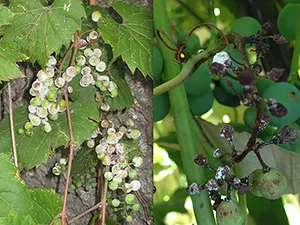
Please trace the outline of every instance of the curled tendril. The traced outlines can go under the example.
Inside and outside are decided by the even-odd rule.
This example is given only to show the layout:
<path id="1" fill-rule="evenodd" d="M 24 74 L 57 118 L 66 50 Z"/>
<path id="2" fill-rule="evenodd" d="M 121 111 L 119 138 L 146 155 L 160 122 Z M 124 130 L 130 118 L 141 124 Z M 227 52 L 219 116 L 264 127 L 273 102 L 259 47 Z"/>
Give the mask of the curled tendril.
<path id="1" fill-rule="evenodd" d="M 190 31 L 186 38 L 184 42 L 180 44 L 173 41 L 163 30 L 159 29 L 157 29 L 157 34 L 159 38 L 166 47 L 171 50 L 176 52 L 174 61 L 179 64 L 181 64 L 187 61 L 188 59 L 185 52 L 186 45 L 193 32 L 197 29 L 203 26 L 210 27 L 214 27 L 222 36 L 225 40 L 228 51 L 228 55 L 229 54 L 231 59 L 235 60 L 231 57 L 228 38 L 226 36 L 215 24 L 207 22 L 196 26 Z M 164 39 L 165 38 L 171 43 L 177 47 L 175 48 L 170 46 Z M 164 38 L 162 36 L 163 34 Z"/>

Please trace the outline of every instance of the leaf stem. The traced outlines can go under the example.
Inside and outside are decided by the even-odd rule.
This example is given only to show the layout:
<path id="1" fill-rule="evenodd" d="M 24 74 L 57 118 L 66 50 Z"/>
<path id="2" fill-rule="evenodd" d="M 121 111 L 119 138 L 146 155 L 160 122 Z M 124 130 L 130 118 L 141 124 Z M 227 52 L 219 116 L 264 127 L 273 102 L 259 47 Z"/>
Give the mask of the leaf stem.
<path id="1" fill-rule="evenodd" d="M 97 209 L 100 208 L 102 203 L 100 201 L 99 203 L 95 205 L 89 209 L 75 217 L 68 221 L 68 223 L 72 223 L 84 216 L 89 213 L 92 212 L 92 211 Z"/>
<path id="2" fill-rule="evenodd" d="M 18 166 L 18 162 L 16 146 L 15 134 L 14 127 L 13 115 L 12 102 L 11 85 L 9 81 L 8 83 L 8 88 L 9 112 L 10 127 L 11 133 L 12 144 L 14 160 L 14 164 L 17 168 Z"/>
<path id="3" fill-rule="evenodd" d="M 248 224 L 247 217 L 247 201 L 246 194 L 242 194 L 244 195 L 238 195 L 239 197 L 239 205 L 241 209 L 244 213 L 245 217 L 245 220 L 243 225 L 247 225 Z M 242 177 L 243 175 L 242 169 L 240 165 L 238 165 L 234 167 L 234 174 L 238 177 Z"/>

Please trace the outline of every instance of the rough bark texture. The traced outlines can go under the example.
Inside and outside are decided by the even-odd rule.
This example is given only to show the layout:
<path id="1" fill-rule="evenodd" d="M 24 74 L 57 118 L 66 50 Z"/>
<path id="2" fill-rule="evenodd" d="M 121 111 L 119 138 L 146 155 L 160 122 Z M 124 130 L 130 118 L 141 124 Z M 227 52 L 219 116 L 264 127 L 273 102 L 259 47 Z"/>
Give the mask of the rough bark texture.
<path id="1" fill-rule="evenodd" d="M 126 68 L 125 77 L 134 95 L 134 103 L 133 107 L 123 113 L 119 113 L 110 117 L 117 125 L 119 121 L 125 122 L 129 117 L 135 121 L 135 127 L 139 129 L 142 133 L 139 143 L 140 148 L 144 155 L 144 162 L 139 171 L 138 179 L 141 183 L 142 187 L 139 192 L 139 196 L 142 196 L 146 204 L 141 204 L 142 208 L 136 215 L 133 222 L 129 223 L 134 225 L 151 224 L 151 222 L 147 222 L 149 214 L 149 205 L 153 202 L 152 188 L 153 190 L 152 167 L 152 126 L 153 122 L 152 115 L 152 82 L 149 78 L 145 79 L 139 72 L 133 75 Z M 48 163 L 32 170 L 22 173 L 22 176 L 27 185 L 31 187 L 48 188 L 54 189 L 58 194 L 63 195 L 65 183 L 65 175 L 58 177 L 53 175 L 51 171 L 54 165 L 61 156 L 59 152 L 54 158 L 49 158 Z M 15 96 L 13 107 L 18 107 L 27 104 L 29 97 L 28 92 L 29 86 L 35 78 L 38 68 L 28 64 L 21 65 L 27 78 L 24 78 L 13 81 L 12 86 L 12 96 Z M 67 211 L 68 218 L 72 218 L 93 206 L 97 203 L 97 194 L 95 189 L 89 192 L 82 191 L 80 196 L 73 194 L 68 194 Z M 7 90 L 5 90 L 0 98 L 0 120 L 8 111 L 7 107 L 8 97 Z M 150 11 L 152 8 L 152 1 L 142 0 L 126 0 L 126 2 L 147 7 Z M 88 224 L 93 214 L 88 214 L 72 224 L 83 225 Z M 106 1 L 98 1 L 100 5 L 108 6 L 114 1 L 108 0 Z"/>

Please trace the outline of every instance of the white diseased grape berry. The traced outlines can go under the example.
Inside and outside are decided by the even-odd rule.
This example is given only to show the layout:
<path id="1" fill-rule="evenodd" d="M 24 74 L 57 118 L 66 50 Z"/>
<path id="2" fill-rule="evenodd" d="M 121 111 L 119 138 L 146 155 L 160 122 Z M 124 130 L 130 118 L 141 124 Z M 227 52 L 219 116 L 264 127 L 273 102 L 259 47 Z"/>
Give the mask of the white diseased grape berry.
<path id="1" fill-rule="evenodd" d="M 140 167 L 141 166 L 143 162 L 143 158 L 139 157 L 134 157 L 132 161 L 133 165 L 136 167 Z"/>
<path id="2" fill-rule="evenodd" d="M 72 93 L 73 91 L 73 87 L 69 86 L 68 87 L 67 91 L 68 89 L 68 93 Z"/>
<path id="3" fill-rule="evenodd" d="M 101 109 L 102 110 L 106 112 L 110 110 L 110 106 L 106 103 L 102 103 L 100 107 Z"/>
<path id="4" fill-rule="evenodd" d="M 37 116 L 32 116 L 30 122 L 31 122 L 33 126 L 39 126 L 41 123 L 41 119 Z"/>
<path id="5" fill-rule="evenodd" d="M 102 16 L 101 12 L 99 11 L 94 11 L 91 15 L 91 17 L 94 22 L 98 22 L 99 20 Z"/>
<path id="6" fill-rule="evenodd" d="M 36 113 L 36 111 L 37 107 L 33 105 L 29 105 L 28 107 L 28 111 L 31 113 Z"/>
<path id="7" fill-rule="evenodd" d="M 112 180 L 113 176 L 114 176 L 113 173 L 109 172 L 105 172 L 104 175 L 105 179 L 109 181 Z"/>
<path id="8" fill-rule="evenodd" d="M 87 66 L 85 67 L 83 67 L 81 71 L 81 73 L 84 77 L 84 75 L 89 75 L 91 72 L 91 68 Z"/>
<path id="9" fill-rule="evenodd" d="M 82 66 L 85 65 L 86 61 L 86 58 L 82 55 L 80 55 L 76 57 L 76 63 L 78 66 Z"/>
<path id="10" fill-rule="evenodd" d="M 139 130 L 135 129 L 133 129 L 130 134 L 130 136 L 132 139 L 136 139 L 140 137 L 141 133 Z"/>
<path id="11" fill-rule="evenodd" d="M 31 96 L 36 96 L 37 91 L 32 88 L 30 88 L 29 93 Z"/>
<path id="12" fill-rule="evenodd" d="M 54 82 L 52 78 L 49 78 L 45 80 L 44 83 L 45 85 L 49 87 L 53 85 Z"/>
<path id="13" fill-rule="evenodd" d="M 89 38 L 92 40 L 94 40 L 98 38 L 98 34 L 97 31 L 93 31 L 89 33 Z"/>
<path id="14" fill-rule="evenodd" d="M 90 48 L 86 48 L 84 51 L 84 55 L 87 57 L 92 57 L 94 54 L 93 50 Z"/>
<path id="15" fill-rule="evenodd" d="M 102 54 L 102 51 L 100 49 L 96 48 L 96 50 L 95 48 L 93 52 L 95 57 L 100 58 Z"/>
<path id="16" fill-rule="evenodd" d="M 61 86 L 62 88 L 65 84 L 65 79 L 61 78 L 63 77 L 58 77 L 55 81 L 55 85 L 60 88 Z"/>
<path id="17" fill-rule="evenodd" d="M 65 72 L 64 74 L 63 72 L 62 77 L 65 81 L 70 82 L 72 79 L 72 77 L 68 76 Z"/>
<path id="18" fill-rule="evenodd" d="M 47 108 L 41 107 L 37 107 L 36 113 L 38 117 L 39 116 L 40 118 L 44 118 L 47 117 L 48 113 Z"/>
<path id="19" fill-rule="evenodd" d="M 42 85 L 42 83 L 38 80 L 37 80 L 32 83 L 32 87 L 35 91 L 39 91 Z"/>
<path id="20" fill-rule="evenodd" d="M 45 80 L 49 78 L 46 73 L 42 70 L 41 70 L 37 73 L 37 77 L 40 82 L 44 82 Z"/>
<path id="21" fill-rule="evenodd" d="M 97 57 L 96 56 L 92 56 L 89 60 L 89 64 L 93 66 L 95 66 L 99 64 L 100 63 L 100 59 Z"/>
<path id="22" fill-rule="evenodd" d="M 59 106 L 57 105 L 55 104 L 57 103 L 53 103 L 49 106 L 48 110 L 50 114 L 57 114 L 59 110 Z"/>
<path id="23" fill-rule="evenodd" d="M 87 141 L 87 145 L 89 148 L 93 148 L 95 145 L 95 144 L 94 140 L 91 139 Z"/>
<path id="24" fill-rule="evenodd" d="M 81 49 L 81 50 L 86 48 L 86 44 L 87 44 L 86 40 L 82 39 L 81 38 L 78 42 L 79 49 Z"/>
<path id="25" fill-rule="evenodd" d="M 67 163 L 67 159 L 65 158 L 61 158 L 59 162 L 61 165 L 66 165 Z"/>
<path id="26" fill-rule="evenodd" d="M 43 127 L 44 131 L 47 133 L 51 132 L 52 130 L 52 128 L 50 124 L 49 123 L 45 123 Z"/>
<path id="27" fill-rule="evenodd" d="M 48 67 L 55 67 L 55 66 L 57 62 L 56 58 L 52 56 L 50 56 L 46 65 Z"/>
<path id="28" fill-rule="evenodd" d="M 105 71 L 106 67 L 106 63 L 102 61 L 101 61 L 96 65 L 96 69 L 98 72 L 102 72 Z"/>
<path id="29" fill-rule="evenodd" d="M 40 90 L 39 91 L 40 95 L 44 96 L 48 93 L 49 89 L 46 85 L 41 85 Z"/>
<path id="30" fill-rule="evenodd" d="M 47 77 L 49 78 L 53 78 L 55 74 L 55 72 L 54 68 L 47 68 L 45 74 L 46 72 Z"/>
<path id="31" fill-rule="evenodd" d="M 77 72 L 77 71 L 76 67 L 71 66 L 67 68 L 66 73 L 69 77 L 73 77 L 72 78 L 76 76 Z"/>

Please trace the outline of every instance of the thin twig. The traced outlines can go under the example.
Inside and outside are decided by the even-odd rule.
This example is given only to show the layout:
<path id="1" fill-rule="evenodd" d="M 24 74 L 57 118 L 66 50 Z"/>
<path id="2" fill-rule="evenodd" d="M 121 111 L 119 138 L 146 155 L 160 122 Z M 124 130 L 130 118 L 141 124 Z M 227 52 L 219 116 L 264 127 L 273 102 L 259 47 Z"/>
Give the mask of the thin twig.
<path id="1" fill-rule="evenodd" d="M 9 81 L 8 86 L 8 90 L 9 106 L 9 114 L 10 126 L 11 134 L 12 144 L 14 160 L 14 164 L 17 168 L 18 166 L 17 152 L 16 147 L 15 132 L 14 130 L 13 113 L 12 104 L 12 100 L 11 85 Z"/>
<path id="2" fill-rule="evenodd" d="M 105 225 L 105 220 L 106 206 L 106 202 L 107 198 L 106 200 L 107 195 L 108 181 L 109 180 L 105 179 L 104 185 L 103 189 L 104 188 L 102 197 L 101 202 L 102 200 L 101 215 L 101 225 Z M 106 172 L 109 171 L 109 166 L 106 166 L 105 170 Z"/>
<path id="3" fill-rule="evenodd" d="M 77 40 L 74 40 L 74 44 L 73 42 L 69 47 L 67 51 L 63 57 L 60 64 L 58 71 L 58 76 L 60 76 L 63 68 L 63 66 L 68 56 L 71 52 L 71 51 L 75 46 L 75 41 L 77 44 Z"/>
<path id="4" fill-rule="evenodd" d="M 62 217 L 62 225 L 65 225 L 67 200 L 68 190 L 71 173 L 72 162 L 73 158 L 74 148 L 75 147 L 74 140 L 72 124 L 68 95 L 67 86 L 68 88 L 68 82 L 66 82 L 66 84 L 64 92 L 64 97 L 66 102 L 66 106 L 67 118 L 70 136 L 69 145 L 70 149 L 68 165 L 67 173 L 66 182 L 64 193 L 63 203 L 63 207 L 61 215 Z M 77 34 L 75 31 L 74 38 L 74 52 L 77 52 Z M 73 65 L 74 61 L 72 61 L 71 60 L 70 65 Z"/>
<path id="5" fill-rule="evenodd" d="M 97 209 L 100 208 L 101 208 L 101 206 L 102 202 L 99 202 L 99 203 L 89 209 L 75 217 L 68 221 L 69 223 L 73 223 L 74 222 L 80 218 L 84 216 L 92 211 Z"/>

